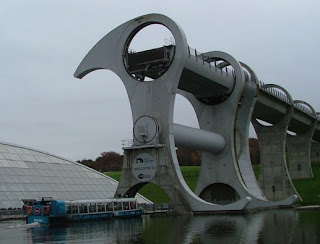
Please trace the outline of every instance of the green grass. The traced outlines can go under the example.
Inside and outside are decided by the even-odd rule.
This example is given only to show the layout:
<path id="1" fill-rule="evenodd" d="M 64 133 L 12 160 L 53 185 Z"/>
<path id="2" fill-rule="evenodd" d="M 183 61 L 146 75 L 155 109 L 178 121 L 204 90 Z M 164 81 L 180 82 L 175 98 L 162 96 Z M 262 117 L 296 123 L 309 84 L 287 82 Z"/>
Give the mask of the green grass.
<path id="1" fill-rule="evenodd" d="M 319 198 L 318 198 L 320 194 L 320 166 L 312 166 L 312 168 L 314 176 L 312 179 L 305 179 L 293 180 L 293 183 L 297 191 L 303 200 L 300 204 L 303 205 L 319 205 Z"/>
<path id="2" fill-rule="evenodd" d="M 152 202 L 159 203 L 165 203 L 170 201 L 169 197 L 167 195 L 162 188 L 156 185 L 151 183 L 146 185 L 140 189 L 138 193 L 139 193 L 144 196 L 151 200 Z M 198 166 L 182 166 L 181 169 L 182 173 L 187 184 L 192 191 L 195 189 L 200 171 L 200 167 Z M 104 173 L 108 176 L 118 181 L 119 181 L 121 176 L 121 172 L 119 171 L 113 171 L 115 172 L 110 172 Z"/>
<path id="3" fill-rule="evenodd" d="M 260 178 L 259 177 L 260 171 L 260 164 L 256 165 L 253 165 L 253 169 L 256 179 Z"/>
<path id="4" fill-rule="evenodd" d="M 170 201 L 169 197 L 167 195 L 162 188 L 156 185 L 151 183 L 152 184 L 148 184 L 141 188 L 138 193 L 139 193 L 144 196 L 151 200 L 152 202 L 159 203 L 165 203 Z M 115 172 L 110 172 L 104 173 L 108 176 L 118 181 L 120 180 L 121 175 L 121 171 L 113 171 Z"/>
<path id="5" fill-rule="evenodd" d="M 118 181 L 120 180 L 121 175 L 121 171 L 115 171 L 111 172 L 106 172 L 105 174 L 110 177 Z"/>
<path id="6" fill-rule="evenodd" d="M 293 183 L 296 189 L 303 201 L 298 204 L 302 205 L 319 205 L 319 198 L 318 198 L 320 194 L 320 165 L 315 166 L 313 164 L 312 168 L 314 176 L 312 179 L 302 179 L 292 180 Z M 258 179 L 260 171 L 260 165 L 254 165 L 253 168 L 256 178 Z"/>
<path id="7" fill-rule="evenodd" d="M 313 166 L 314 178 L 311 179 L 293 180 L 294 185 L 303 200 L 304 201 L 299 204 L 304 205 L 316 205 L 320 203 L 318 197 L 320 194 L 320 166 Z M 166 193 L 158 186 L 153 184 L 148 184 L 140 189 L 139 193 L 156 203 L 160 203 L 169 202 L 170 200 Z M 194 191 L 197 183 L 200 172 L 200 166 L 181 166 L 181 171 L 186 182 L 190 189 Z M 118 181 L 120 180 L 121 172 L 117 171 L 115 172 L 110 172 L 106 173 L 106 175 Z M 260 165 L 254 165 L 253 168 L 256 178 L 258 179 L 260 171 Z"/>
<path id="8" fill-rule="evenodd" d="M 181 166 L 180 168 L 183 176 L 187 184 L 192 191 L 194 191 L 195 190 L 199 175 L 200 175 L 200 166 Z"/>
<path id="9" fill-rule="evenodd" d="M 167 203 L 171 200 L 170 199 L 163 189 L 160 187 L 156 185 L 151 183 L 152 184 L 148 184 L 141 188 L 138 193 L 139 193 L 152 201 L 152 202 L 157 203 Z"/>

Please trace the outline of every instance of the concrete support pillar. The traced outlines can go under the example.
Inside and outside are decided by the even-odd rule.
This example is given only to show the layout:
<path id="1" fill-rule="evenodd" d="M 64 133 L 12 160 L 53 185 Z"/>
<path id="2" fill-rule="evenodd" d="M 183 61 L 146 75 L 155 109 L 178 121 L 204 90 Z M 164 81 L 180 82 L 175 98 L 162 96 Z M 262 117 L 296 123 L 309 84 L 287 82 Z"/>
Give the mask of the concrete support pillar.
<path id="1" fill-rule="evenodd" d="M 162 188 L 166 193 L 170 199 L 173 212 L 177 214 L 182 214 L 191 213 L 192 211 L 188 204 L 181 193 L 177 179 L 174 173 L 174 169 L 169 159 L 168 151 L 166 145 L 161 147 L 157 147 L 141 149 L 128 149 L 124 150 L 124 161 L 121 176 L 118 187 L 115 194 L 115 197 L 122 195 L 127 195 L 130 197 L 134 197 L 139 190 L 145 185 L 149 183 L 152 183 Z"/>
<path id="2" fill-rule="evenodd" d="M 287 113 L 281 121 L 271 126 L 265 126 L 261 124 L 254 118 L 252 119 L 252 123 L 258 136 L 260 149 L 261 163 L 259 180 L 259 184 L 265 196 L 269 200 L 276 201 L 284 199 L 292 195 L 298 195 L 289 175 L 286 163 L 285 146 L 287 130 L 293 111 L 293 106 L 290 106 Z"/>
<path id="3" fill-rule="evenodd" d="M 311 154 L 310 152 L 311 163 L 314 165 L 320 165 L 320 143 L 318 142 L 311 142 Z"/>
<path id="4" fill-rule="evenodd" d="M 314 119 L 311 123 L 310 127 L 303 133 L 299 134 L 295 136 L 287 135 L 287 148 L 289 156 L 289 160 L 288 164 L 289 168 L 289 172 L 292 179 L 313 178 L 313 174 L 311 166 L 310 154 L 312 138 L 317 124 L 317 114 L 311 105 L 303 101 L 297 100 L 293 104 L 302 104 L 308 107 L 312 113 Z"/>
<path id="5" fill-rule="evenodd" d="M 251 76 L 251 80 L 255 82 L 247 81 L 240 101 L 237 113 L 237 117 L 235 129 L 236 137 L 236 144 L 237 162 L 241 177 L 247 189 L 248 195 L 252 199 L 250 204 L 248 208 L 254 209 L 261 208 L 270 208 L 284 206 L 289 206 L 293 204 L 297 201 L 297 195 L 290 195 L 289 197 L 279 200 L 273 201 L 269 201 L 264 195 L 256 179 L 253 171 L 250 157 L 249 146 L 249 130 L 250 120 L 252 117 L 253 110 L 257 97 L 257 87 L 258 79 L 253 71 L 245 64 L 241 63 L 242 66 L 248 71 Z"/>
<path id="6" fill-rule="evenodd" d="M 315 126 L 311 126 L 307 132 L 303 134 L 294 136 L 288 135 L 287 138 L 287 149 L 289 157 L 289 161 L 288 163 L 291 179 L 302 179 L 313 178 L 313 172 L 312 172 L 310 155 L 311 147 L 311 141 Z"/>
<path id="7" fill-rule="evenodd" d="M 235 129 L 235 133 L 236 155 L 237 163 L 243 182 L 246 186 L 247 196 L 250 196 L 252 200 L 248 208 L 254 209 L 261 208 L 270 208 L 284 206 L 290 206 L 298 200 L 296 195 L 289 196 L 288 198 L 282 199 L 278 201 L 271 201 L 267 200 L 262 191 L 256 179 L 253 171 L 250 157 L 249 146 L 249 131 L 250 121 L 252 117 L 253 110 L 257 99 L 258 79 L 256 75 L 252 69 L 243 63 L 241 63 L 243 69 L 247 71 L 250 75 L 252 81 L 247 81 L 244 89 L 242 95 L 238 108 Z"/>

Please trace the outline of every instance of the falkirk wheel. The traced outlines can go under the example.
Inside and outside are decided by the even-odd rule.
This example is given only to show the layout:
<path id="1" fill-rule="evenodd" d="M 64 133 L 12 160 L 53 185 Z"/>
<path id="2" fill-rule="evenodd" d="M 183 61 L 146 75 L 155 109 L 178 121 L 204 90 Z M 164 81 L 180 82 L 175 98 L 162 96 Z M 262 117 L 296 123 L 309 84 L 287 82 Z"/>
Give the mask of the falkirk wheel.
<path id="1" fill-rule="evenodd" d="M 131 20 L 117 27 L 101 39 L 88 53 L 78 67 L 74 75 L 80 79 L 94 70 L 103 69 L 111 70 L 120 77 L 126 89 L 131 106 L 133 121 L 133 144 L 124 148 L 124 159 L 121 177 L 115 196 L 122 194 L 132 197 L 146 184 L 152 183 L 161 187 L 170 198 L 173 211 L 179 214 L 222 211 L 234 211 L 292 205 L 298 198 L 294 191 L 291 196 L 279 201 L 268 201 L 262 192 L 254 175 L 251 164 L 248 145 L 249 125 L 257 95 L 257 77 L 248 66 L 236 60 L 227 53 L 216 51 L 199 54 L 188 46 L 184 32 L 173 20 L 161 14 L 148 14 Z M 172 33 L 175 43 L 161 47 L 140 52 L 129 52 L 129 45 L 137 33 L 146 27 L 154 24 L 162 25 Z M 187 147 L 201 152 L 201 171 L 195 191 L 190 190 L 181 173 L 175 147 Z M 173 118 L 175 98 L 178 93 L 188 99 L 194 108 L 200 125 L 198 129 L 174 123 Z"/>

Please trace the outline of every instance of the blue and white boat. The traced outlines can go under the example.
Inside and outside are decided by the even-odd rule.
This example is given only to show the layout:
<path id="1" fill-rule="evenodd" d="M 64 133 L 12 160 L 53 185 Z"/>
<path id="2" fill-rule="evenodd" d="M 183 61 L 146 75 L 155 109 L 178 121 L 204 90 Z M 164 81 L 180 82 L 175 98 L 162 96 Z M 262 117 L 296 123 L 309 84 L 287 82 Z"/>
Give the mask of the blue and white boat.
<path id="1" fill-rule="evenodd" d="M 142 210 L 137 207 L 137 199 L 133 198 L 96 199 L 92 200 L 72 200 L 68 201 L 60 200 L 55 200 L 51 198 L 42 198 L 42 200 L 23 201 L 26 203 L 27 224 L 35 223 L 44 224 L 59 224 L 76 221 L 86 221 L 106 219 L 110 218 L 133 217 L 138 217 L 142 215 Z"/>

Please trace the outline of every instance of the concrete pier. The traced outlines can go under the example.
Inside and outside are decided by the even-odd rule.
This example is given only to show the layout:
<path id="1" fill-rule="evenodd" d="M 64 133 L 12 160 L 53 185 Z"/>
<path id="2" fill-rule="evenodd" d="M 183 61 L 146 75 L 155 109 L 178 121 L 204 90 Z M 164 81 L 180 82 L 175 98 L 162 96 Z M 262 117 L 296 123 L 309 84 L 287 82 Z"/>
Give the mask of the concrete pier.
<path id="1" fill-rule="evenodd" d="M 312 164 L 315 165 L 320 165 L 320 143 L 318 142 L 313 142 L 315 141 L 311 142 L 311 146 L 310 159 Z"/>
<path id="2" fill-rule="evenodd" d="M 278 123 L 271 126 L 265 126 L 259 123 L 256 119 L 252 119 L 252 123 L 258 136 L 260 149 L 260 154 L 261 166 L 259 180 L 259 184 L 265 196 L 268 200 L 275 201 L 281 200 L 293 195 L 298 195 L 289 175 L 286 163 L 286 157 L 285 150 L 287 130 L 293 111 L 293 106 L 288 106 L 287 114 Z"/>
<path id="3" fill-rule="evenodd" d="M 302 101 L 292 101 L 296 104 L 302 104 L 308 107 L 313 115 L 315 119 L 311 122 L 310 126 L 306 127 L 304 132 L 296 135 L 297 136 L 287 135 L 287 148 L 289 159 L 289 172 L 292 179 L 302 179 L 313 178 L 313 174 L 311 166 L 311 161 L 310 157 L 311 145 L 312 140 L 317 123 L 317 115 L 315 111 L 310 104 Z"/>

